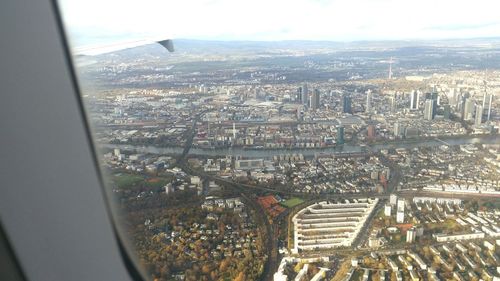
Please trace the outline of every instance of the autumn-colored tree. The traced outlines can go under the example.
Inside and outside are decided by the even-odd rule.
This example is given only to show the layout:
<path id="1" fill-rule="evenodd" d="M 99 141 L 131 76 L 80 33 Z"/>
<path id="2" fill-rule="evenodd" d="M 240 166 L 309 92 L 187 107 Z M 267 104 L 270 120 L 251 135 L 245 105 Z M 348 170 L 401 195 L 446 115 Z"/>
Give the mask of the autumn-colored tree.
<path id="1" fill-rule="evenodd" d="M 201 269 L 203 274 L 209 274 L 211 271 L 211 266 L 209 264 L 205 264 L 201 267 L 203 268 Z"/>
<path id="2" fill-rule="evenodd" d="M 228 268 L 230 264 L 230 260 L 226 258 L 227 259 L 222 260 L 220 263 L 219 270 L 220 272 L 224 272 L 227 271 Z"/>
<path id="3" fill-rule="evenodd" d="M 246 278 L 244 272 L 240 272 L 234 280 L 235 281 L 246 281 Z"/>
<path id="4" fill-rule="evenodd" d="M 213 270 L 210 274 L 211 281 L 212 280 L 217 280 L 217 278 L 218 274 L 216 270 Z"/>

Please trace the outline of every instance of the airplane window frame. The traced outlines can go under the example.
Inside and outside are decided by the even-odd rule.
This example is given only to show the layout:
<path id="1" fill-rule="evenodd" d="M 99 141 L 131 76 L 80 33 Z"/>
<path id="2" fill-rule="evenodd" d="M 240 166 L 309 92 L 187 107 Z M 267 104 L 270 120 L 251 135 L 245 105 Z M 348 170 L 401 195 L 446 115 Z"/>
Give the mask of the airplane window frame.
<path id="1" fill-rule="evenodd" d="M 81 93 L 57 1 L 25 1 L 8 0 L 0 2 L 0 34 L 2 34 L 0 60 L 0 87 L 2 94 L 0 105 L 0 145 L 0 176 L 2 180 L 0 202 L 0 230 L 6 235 L 0 235 L 0 243 L 5 237 L 7 250 L 0 249 L 1 257 L 17 264 L 25 280 L 130 280 L 146 280 L 134 263 L 119 233 L 104 190 L 103 179 L 89 125 L 81 99 Z M 6 264 L 0 264 L 1 270 L 8 269 Z M 32 165 L 28 172 L 26 164 Z"/>
<path id="2" fill-rule="evenodd" d="M 105 206 L 108 213 L 113 231 L 124 265 L 132 279 L 136 281 L 145 281 L 149 280 L 146 276 L 145 270 L 141 268 L 131 248 L 130 242 L 128 243 L 123 229 L 118 221 L 117 209 L 113 205 L 111 197 L 113 195 L 107 190 L 105 180 L 105 173 L 99 161 L 99 154 L 94 139 L 92 131 L 92 126 L 83 99 L 83 92 L 80 86 L 75 63 L 73 57 L 68 34 L 65 27 L 62 15 L 61 7 L 57 0 L 50 0 L 52 4 L 59 32 L 63 46 L 64 54 L 67 63 L 70 70 L 70 74 L 76 97 L 86 132 L 98 178 Z"/>

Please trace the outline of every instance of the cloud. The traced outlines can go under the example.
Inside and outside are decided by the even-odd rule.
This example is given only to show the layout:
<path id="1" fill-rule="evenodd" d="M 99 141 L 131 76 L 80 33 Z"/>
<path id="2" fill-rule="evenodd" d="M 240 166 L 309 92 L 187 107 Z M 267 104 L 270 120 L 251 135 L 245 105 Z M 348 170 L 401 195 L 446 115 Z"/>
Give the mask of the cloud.
<path id="1" fill-rule="evenodd" d="M 500 22 L 492 22 L 488 23 L 470 24 L 457 24 L 453 25 L 435 26 L 429 27 L 425 29 L 428 30 L 433 31 L 435 30 L 452 31 L 475 30 L 482 30 L 488 28 L 494 27 L 495 28 L 499 28 Z"/>
<path id="2" fill-rule="evenodd" d="M 257 0 L 250 1 L 244 0 L 108 0 L 60 0 L 64 21 L 72 39 L 77 46 L 91 41 L 114 40 L 126 38 L 136 39 L 140 37 L 165 36 L 176 38 L 227 40 L 325 40 L 340 41 L 363 40 L 460 38 L 496 36 L 500 35 L 500 21 L 496 11 L 500 10 L 500 1 L 490 0 L 463 1 L 457 0 L 422 0 L 418 1 L 398 0 Z"/>

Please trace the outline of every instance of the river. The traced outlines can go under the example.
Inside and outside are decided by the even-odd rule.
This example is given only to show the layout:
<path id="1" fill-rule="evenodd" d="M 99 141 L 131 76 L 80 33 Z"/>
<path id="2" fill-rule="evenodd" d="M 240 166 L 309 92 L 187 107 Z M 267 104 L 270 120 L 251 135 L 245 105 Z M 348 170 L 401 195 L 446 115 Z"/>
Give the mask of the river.
<path id="1" fill-rule="evenodd" d="M 467 136 L 455 138 L 428 139 L 423 141 L 413 140 L 405 140 L 394 143 L 369 145 L 364 147 L 359 145 L 353 145 L 345 144 L 339 147 L 317 148 L 302 149 L 304 148 L 292 149 L 279 148 L 273 149 L 255 149 L 233 148 L 206 149 L 202 148 L 190 148 L 188 155 L 221 156 L 229 155 L 234 156 L 244 156 L 250 158 L 269 158 L 275 155 L 292 154 L 302 154 L 306 157 L 311 157 L 317 154 L 344 153 L 357 153 L 365 151 L 379 151 L 385 149 L 405 148 L 409 149 L 417 147 L 430 147 L 443 145 L 445 141 L 448 145 L 479 144 L 500 144 L 500 135 L 489 135 L 485 136 Z M 163 155 L 176 154 L 181 154 L 185 148 L 179 147 L 136 146 L 132 145 L 110 144 L 100 144 L 99 148 L 109 149 L 118 148 L 125 151 L 132 151 L 136 153 L 159 154 Z"/>

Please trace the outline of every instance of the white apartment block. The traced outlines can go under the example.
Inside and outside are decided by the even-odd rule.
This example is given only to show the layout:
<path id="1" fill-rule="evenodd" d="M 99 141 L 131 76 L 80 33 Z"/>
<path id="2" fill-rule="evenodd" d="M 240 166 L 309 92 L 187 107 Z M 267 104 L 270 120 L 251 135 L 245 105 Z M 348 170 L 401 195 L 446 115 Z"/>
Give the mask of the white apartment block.
<path id="1" fill-rule="evenodd" d="M 378 199 L 357 199 L 357 202 L 351 202 L 347 201 L 334 203 L 325 201 L 313 204 L 299 211 L 292 219 L 294 226 L 294 246 L 291 252 L 296 253 L 300 250 L 311 250 L 333 248 L 345 246 L 346 247 L 350 246 L 363 227 L 368 217 L 378 202 Z"/>

